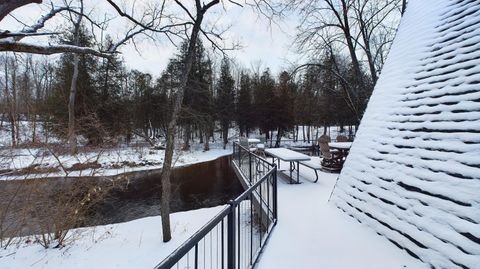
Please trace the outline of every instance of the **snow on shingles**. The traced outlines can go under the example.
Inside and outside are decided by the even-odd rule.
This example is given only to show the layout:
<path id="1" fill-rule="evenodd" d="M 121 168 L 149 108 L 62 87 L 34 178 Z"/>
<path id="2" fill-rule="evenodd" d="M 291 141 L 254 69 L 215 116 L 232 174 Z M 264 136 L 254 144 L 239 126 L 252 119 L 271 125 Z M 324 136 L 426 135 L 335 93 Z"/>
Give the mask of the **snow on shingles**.
<path id="1" fill-rule="evenodd" d="M 332 198 L 335 205 L 358 220 L 366 224 L 426 263 L 437 268 L 480 268 L 480 140 L 480 6 L 478 1 L 413 0 L 409 3 L 388 58 L 370 101 Z"/>

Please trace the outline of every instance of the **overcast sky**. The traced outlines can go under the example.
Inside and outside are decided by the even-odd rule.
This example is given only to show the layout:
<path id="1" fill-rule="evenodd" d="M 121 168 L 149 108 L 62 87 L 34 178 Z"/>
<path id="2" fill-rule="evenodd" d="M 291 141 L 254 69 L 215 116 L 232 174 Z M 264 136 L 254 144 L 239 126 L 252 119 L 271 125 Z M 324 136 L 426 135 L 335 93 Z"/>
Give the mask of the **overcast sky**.
<path id="1" fill-rule="evenodd" d="M 228 55 L 244 66 L 248 68 L 254 63 L 262 62 L 262 68 L 270 67 L 273 73 L 277 73 L 290 65 L 288 63 L 298 58 L 291 46 L 291 41 L 295 33 L 296 20 L 293 16 L 282 21 L 278 21 L 271 26 L 265 18 L 258 16 L 250 7 L 225 6 L 217 5 L 207 13 L 206 25 L 210 25 L 214 22 L 221 27 L 232 26 L 224 36 L 226 42 L 239 41 L 243 47 L 242 49 L 228 52 Z M 158 76 L 165 67 L 169 59 L 176 51 L 176 47 L 165 40 L 155 43 L 145 40 L 137 44 L 140 54 L 135 50 L 133 45 L 129 44 L 120 48 L 128 68 L 137 69 Z M 13 15 L 21 21 L 31 24 L 49 10 L 45 6 L 41 7 L 35 3 L 16 10 Z M 8 16 L 0 25 L 1 30 L 15 30 L 23 27 L 13 18 Z M 109 6 L 103 6 L 101 2 L 95 1 L 94 11 L 98 13 L 108 11 Z M 115 30 L 119 36 L 126 26 L 114 25 Z M 52 21 L 48 27 L 53 27 L 57 21 Z M 24 40 L 28 42 L 36 41 L 34 39 Z M 120 5 L 123 1 L 117 1 Z M 46 39 L 41 42 L 48 42 Z M 204 42 L 207 46 L 209 42 Z"/>

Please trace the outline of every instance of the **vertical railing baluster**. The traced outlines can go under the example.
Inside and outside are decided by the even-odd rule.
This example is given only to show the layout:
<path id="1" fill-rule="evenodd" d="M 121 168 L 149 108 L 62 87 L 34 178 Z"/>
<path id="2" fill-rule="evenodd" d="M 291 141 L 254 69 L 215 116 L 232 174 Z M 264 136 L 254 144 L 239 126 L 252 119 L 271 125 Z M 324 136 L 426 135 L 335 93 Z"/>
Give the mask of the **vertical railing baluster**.
<path id="1" fill-rule="evenodd" d="M 249 180 L 251 185 L 252 183 L 252 161 L 251 157 L 252 159 L 252 154 L 249 154 Z"/>
<path id="2" fill-rule="evenodd" d="M 224 235 L 225 231 L 224 230 L 224 219 L 222 219 L 221 224 L 221 256 L 221 268 L 224 269 L 225 263 L 225 257 L 224 252 L 225 252 Z"/>
<path id="3" fill-rule="evenodd" d="M 269 181 L 268 178 L 265 182 L 267 187 L 267 192 L 266 196 L 267 202 L 267 212 L 266 210 L 267 216 L 267 229 L 268 229 L 270 222 L 269 224 L 270 218 L 270 198 L 269 185 Z"/>
<path id="4" fill-rule="evenodd" d="M 237 261 L 238 267 L 236 268 L 241 268 L 240 264 L 241 260 L 241 223 L 240 225 L 241 218 L 240 213 L 241 215 L 241 203 L 242 205 L 241 201 L 237 206 L 237 227 L 236 225 L 237 233 Z"/>
<path id="5" fill-rule="evenodd" d="M 272 174 L 273 178 L 273 209 L 274 219 L 277 220 L 278 218 L 278 213 L 277 211 L 278 207 L 277 192 L 277 168 L 275 167 L 274 166 Z"/>
<path id="6" fill-rule="evenodd" d="M 235 205 L 233 201 L 231 201 L 230 204 L 230 211 L 227 218 L 227 226 L 228 224 L 227 231 L 227 268 L 230 269 L 235 269 L 235 215 Z"/>
<path id="7" fill-rule="evenodd" d="M 262 211 L 263 213 L 263 206 L 262 201 L 263 203 L 262 194 L 262 184 L 260 184 L 259 187 L 260 189 L 259 194 L 260 198 L 259 201 L 260 207 L 259 205 L 260 217 L 259 227 L 260 232 L 260 236 L 259 245 L 261 249 L 262 234 L 263 216 Z"/>
<path id="8" fill-rule="evenodd" d="M 252 206 L 253 200 L 253 193 L 250 193 L 250 265 L 252 265 L 253 261 L 253 204 Z"/>
<path id="9" fill-rule="evenodd" d="M 199 243 L 195 244 L 195 250 L 194 248 L 195 256 L 195 261 L 194 268 L 197 269 L 198 269 L 198 244 Z M 204 263 L 204 267 L 205 269 L 205 265 Z"/>

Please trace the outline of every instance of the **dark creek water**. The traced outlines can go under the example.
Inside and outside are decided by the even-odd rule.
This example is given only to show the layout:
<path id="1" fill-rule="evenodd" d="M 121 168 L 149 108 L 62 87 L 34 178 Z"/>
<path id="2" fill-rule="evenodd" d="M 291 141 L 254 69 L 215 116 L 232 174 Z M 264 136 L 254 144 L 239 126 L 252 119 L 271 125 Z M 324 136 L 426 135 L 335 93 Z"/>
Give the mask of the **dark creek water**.
<path id="1" fill-rule="evenodd" d="M 56 225 L 62 225 L 78 227 L 117 223 L 160 214 L 160 195 L 161 191 L 160 172 L 154 173 L 150 176 L 141 176 L 144 172 L 136 172 L 125 178 L 116 181 L 112 185 L 112 181 L 98 178 L 70 178 L 66 179 L 56 178 L 18 181 L 0 181 L 0 236 L 16 236 L 37 233 L 44 233 Z M 184 211 L 225 204 L 242 193 L 243 189 L 231 167 L 231 157 L 227 156 L 211 161 L 175 168 L 171 178 L 172 187 L 171 212 Z M 92 191 L 93 187 L 103 187 L 101 192 Z M 101 199 L 96 198 L 97 193 L 102 193 Z M 93 194 L 86 201 L 87 193 Z"/>
<path id="2" fill-rule="evenodd" d="M 226 204 L 229 200 L 233 199 L 242 193 L 243 189 L 231 167 L 231 157 L 223 157 L 216 160 L 187 166 L 174 169 L 171 180 L 172 185 L 171 204 L 171 211 L 174 212 L 184 211 Z M 122 222 L 148 216 L 160 215 L 160 195 L 161 191 L 160 176 L 156 175 L 134 180 L 125 190 L 115 190 L 106 198 L 105 202 L 96 205 L 92 211 L 93 215 L 87 221 L 88 224 L 102 224 Z"/>

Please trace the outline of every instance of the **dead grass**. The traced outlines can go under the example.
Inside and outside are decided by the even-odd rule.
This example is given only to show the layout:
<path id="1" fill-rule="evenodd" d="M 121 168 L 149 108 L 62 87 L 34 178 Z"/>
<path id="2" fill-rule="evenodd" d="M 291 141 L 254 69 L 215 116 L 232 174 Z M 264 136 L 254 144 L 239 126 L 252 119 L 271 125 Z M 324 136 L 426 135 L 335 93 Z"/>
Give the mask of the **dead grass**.
<path id="1" fill-rule="evenodd" d="M 55 167 L 43 166 L 42 166 L 38 164 L 34 164 L 24 168 L 12 171 L 13 172 L 9 175 L 16 176 L 23 176 L 33 174 L 41 174 L 56 173 L 60 171 L 60 169 Z"/>
<path id="2" fill-rule="evenodd" d="M 78 171 L 90 169 L 98 169 L 102 167 L 99 163 L 95 161 L 95 162 L 80 163 L 76 163 L 71 166 L 72 167 L 65 169 L 70 172 L 73 171 Z"/>

